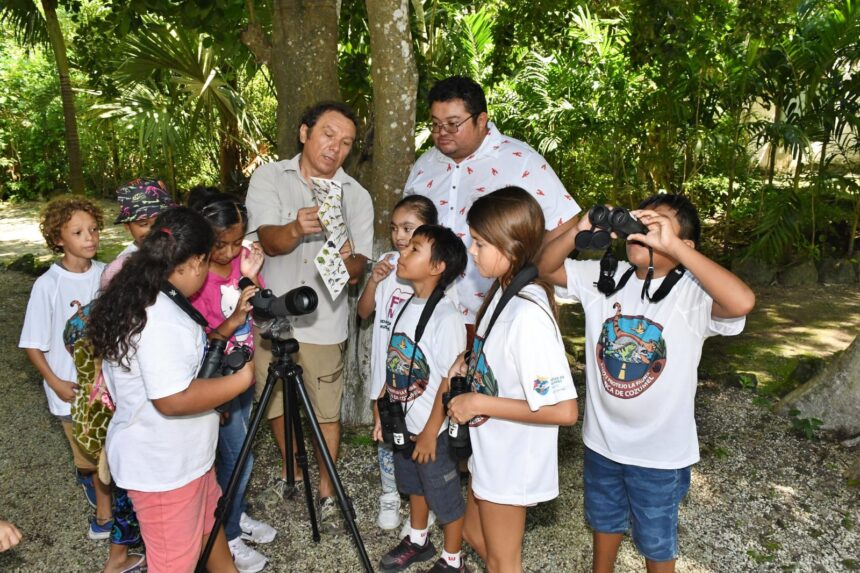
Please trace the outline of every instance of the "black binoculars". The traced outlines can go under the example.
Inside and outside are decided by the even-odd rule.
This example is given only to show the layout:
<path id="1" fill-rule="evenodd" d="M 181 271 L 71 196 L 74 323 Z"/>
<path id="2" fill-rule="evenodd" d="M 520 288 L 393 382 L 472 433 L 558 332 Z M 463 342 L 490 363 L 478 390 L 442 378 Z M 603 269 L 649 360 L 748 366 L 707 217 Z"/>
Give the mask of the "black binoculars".
<path id="1" fill-rule="evenodd" d="M 472 452 L 468 424 L 460 424 L 449 417 L 448 426 L 448 441 L 449 449 L 455 459 L 464 460 L 469 458 Z M 449 401 L 455 397 L 470 392 L 471 388 L 466 377 L 459 376 L 450 377 L 449 384 L 449 392 L 443 393 L 443 405 L 447 411 Z"/>
<path id="2" fill-rule="evenodd" d="M 377 400 L 377 407 L 379 414 L 383 437 L 383 442 L 392 446 L 395 451 L 409 451 L 414 447 L 414 442 L 410 439 L 412 435 L 407 428 L 404 409 L 400 404 L 392 401 L 387 393 Z"/>
<path id="3" fill-rule="evenodd" d="M 603 250 L 609 247 L 612 240 L 611 233 L 615 233 L 620 239 L 632 234 L 646 234 L 649 230 L 626 209 L 622 207 L 609 208 L 603 205 L 596 205 L 587 213 L 593 229 L 579 232 L 575 238 L 576 249 L 580 251 L 591 250 Z"/>

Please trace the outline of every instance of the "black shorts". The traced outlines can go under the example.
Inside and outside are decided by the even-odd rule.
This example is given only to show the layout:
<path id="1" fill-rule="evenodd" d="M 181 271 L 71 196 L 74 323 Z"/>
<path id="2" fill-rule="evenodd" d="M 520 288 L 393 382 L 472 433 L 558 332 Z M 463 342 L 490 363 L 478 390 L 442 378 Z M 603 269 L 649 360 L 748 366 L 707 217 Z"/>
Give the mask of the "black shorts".
<path id="1" fill-rule="evenodd" d="M 394 462 L 395 476 L 398 489 L 402 494 L 423 496 L 441 524 L 445 524 L 455 521 L 464 515 L 465 504 L 460 484 L 457 460 L 452 457 L 449 449 L 447 432 L 443 431 L 437 438 L 436 451 L 436 459 L 425 464 L 419 464 L 411 459 L 412 451 L 394 451 Z"/>

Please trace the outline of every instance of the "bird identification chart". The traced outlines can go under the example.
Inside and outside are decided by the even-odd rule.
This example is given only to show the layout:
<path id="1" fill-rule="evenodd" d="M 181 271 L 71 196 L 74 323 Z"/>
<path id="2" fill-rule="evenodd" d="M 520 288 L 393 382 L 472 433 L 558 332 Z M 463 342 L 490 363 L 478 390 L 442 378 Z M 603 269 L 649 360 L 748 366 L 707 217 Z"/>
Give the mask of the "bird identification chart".
<path id="1" fill-rule="evenodd" d="M 349 274 L 340 253 L 341 247 L 350 239 L 343 211 L 342 200 L 343 194 L 341 184 L 337 181 L 312 177 L 312 191 L 316 204 L 320 207 L 318 215 L 327 237 L 324 245 L 315 258 L 315 264 L 333 300 L 343 291 L 349 280 Z"/>

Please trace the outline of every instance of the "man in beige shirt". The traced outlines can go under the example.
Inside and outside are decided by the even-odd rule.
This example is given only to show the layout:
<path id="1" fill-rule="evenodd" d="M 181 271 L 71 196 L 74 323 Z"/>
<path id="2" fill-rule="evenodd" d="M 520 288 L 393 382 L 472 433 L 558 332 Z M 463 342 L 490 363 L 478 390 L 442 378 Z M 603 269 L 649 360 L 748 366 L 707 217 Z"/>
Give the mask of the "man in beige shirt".
<path id="1" fill-rule="evenodd" d="M 356 121 L 352 110 L 344 104 L 336 102 L 322 102 L 308 109 L 303 116 L 298 135 L 303 150 L 295 157 L 262 166 L 255 171 L 250 182 L 246 201 L 249 217 L 249 227 L 256 230 L 267 259 L 261 273 L 267 286 L 277 297 L 299 286 L 311 286 L 318 295 L 319 303 L 315 312 L 293 319 L 293 336 L 301 344 L 295 360 L 303 368 L 303 379 L 332 459 L 336 461 L 340 442 L 340 414 L 344 380 L 343 353 L 348 333 L 348 299 L 346 289 L 332 299 L 313 261 L 325 242 L 326 236 L 318 216 L 319 206 L 315 204 L 311 188 L 311 177 L 337 180 L 343 187 L 343 212 L 350 238 L 340 252 L 353 283 L 360 278 L 372 249 L 373 233 L 373 206 L 368 192 L 341 168 L 351 149 L 356 136 Z M 335 531 L 341 527 L 332 483 L 317 450 L 320 478 L 319 489 L 321 522 L 324 530 Z M 282 386 L 279 382 L 267 411 L 275 438 L 285 459 Z M 258 392 L 262 391 L 271 357 L 269 343 L 265 341 L 257 347 L 256 359 Z M 275 491 L 284 491 L 284 478 L 275 487 Z"/>

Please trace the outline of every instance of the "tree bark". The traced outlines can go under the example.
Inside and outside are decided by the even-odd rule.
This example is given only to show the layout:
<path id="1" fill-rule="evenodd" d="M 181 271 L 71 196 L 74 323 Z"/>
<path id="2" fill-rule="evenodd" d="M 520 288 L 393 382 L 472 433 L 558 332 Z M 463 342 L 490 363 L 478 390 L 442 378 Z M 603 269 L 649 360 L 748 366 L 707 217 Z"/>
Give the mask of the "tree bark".
<path id="1" fill-rule="evenodd" d="M 860 410 L 860 337 L 857 337 L 844 351 L 831 360 L 821 373 L 808 382 L 787 395 L 778 406 L 778 410 L 783 413 L 788 413 L 795 409 L 799 411 L 798 418 L 816 418 L 823 421 L 821 428 L 839 433 L 849 437 L 860 435 L 860 418 L 857 414 Z"/>
<path id="2" fill-rule="evenodd" d="M 412 45 L 408 0 L 366 0 L 368 16 L 372 61 L 371 73 L 373 85 L 373 120 L 369 188 L 374 204 L 374 255 L 390 250 L 389 231 L 390 216 L 394 205 L 402 197 L 404 184 L 411 166 L 415 159 L 414 138 L 418 76 Z M 351 328 L 350 350 L 347 362 L 349 383 L 345 391 L 342 415 L 346 423 L 365 423 L 371 420 L 368 397 L 370 342 L 372 329 L 363 324 L 361 328 Z"/>
<path id="3" fill-rule="evenodd" d="M 85 190 L 82 169 L 82 162 L 79 135 L 78 134 L 74 98 L 70 78 L 70 68 L 66 53 L 65 43 L 56 12 L 57 0 L 42 0 L 49 40 L 55 55 L 60 85 L 60 90 L 64 119 L 64 135 L 69 164 L 69 187 L 75 194 L 83 194 Z"/>

